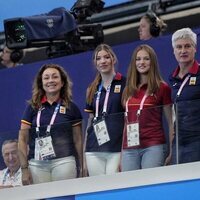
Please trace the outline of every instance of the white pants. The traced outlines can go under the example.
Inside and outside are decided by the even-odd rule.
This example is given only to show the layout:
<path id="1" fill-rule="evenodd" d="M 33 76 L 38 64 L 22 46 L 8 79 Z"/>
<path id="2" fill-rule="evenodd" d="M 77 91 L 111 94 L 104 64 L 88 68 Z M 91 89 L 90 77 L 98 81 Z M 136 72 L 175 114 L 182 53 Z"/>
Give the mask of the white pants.
<path id="1" fill-rule="evenodd" d="M 119 170 L 120 157 L 120 153 L 102 152 L 87 152 L 85 153 L 86 157 L 86 162 L 89 175 L 89 176 L 93 176 L 106 174 L 110 174 L 117 173 Z"/>
<path id="2" fill-rule="evenodd" d="M 32 159 L 29 161 L 29 165 L 34 184 L 48 182 L 54 181 L 61 180 L 76 178 L 77 176 L 76 162 L 74 156 L 68 156 L 70 157 L 66 157 L 52 160 L 46 160 L 40 161 Z"/>

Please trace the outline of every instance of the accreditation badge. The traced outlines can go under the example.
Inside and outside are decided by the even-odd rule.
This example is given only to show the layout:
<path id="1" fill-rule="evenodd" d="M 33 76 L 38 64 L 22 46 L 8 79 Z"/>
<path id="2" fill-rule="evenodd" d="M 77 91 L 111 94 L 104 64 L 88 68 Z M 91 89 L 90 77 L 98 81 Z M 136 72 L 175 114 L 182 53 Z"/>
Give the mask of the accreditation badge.
<path id="1" fill-rule="evenodd" d="M 115 85 L 114 92 L 115 93 L 120 93 L 121 89 L 121 85 Z"/>
<path id="2" fill-rule="evenodd" d="M 51 136 L 46 136 L 48 137 L 40 138 L 36 138 L 36 144 L 39 151 L 39 153 L 42 161 L 43 160 L 47 160 L 47 159 L 56 157 L 52 142 L 52 140 Z"/>
<path id="3" fill-rule="evenodd" d="M 196 77 L 190 77 L 189 85 L 196 85 Z"/>
<path id="4" fill-rule="evenodd" d="M 66 107 L 62 106 L 60 106 L 59 111 L 61 114 L 66 114 Z"/>
<path id="5" fill-rule="evenodd" d="M 107 127 L 105 121 L 106 120 L 102 120 L 100 121 L 99 121 L 94 124 L 93 125 L 94 130 L 99 146 L 111 140 L 110 139 L 107 129 Z"/>
<path id="6" fill-rule="evenodd" d="M 136 146 L 140 145 L 139 134 L 139 123 L 130 123 L 132 124 L 128 124 L 127 127 L 127 143 L 128 147 L 135 146 Z"/>

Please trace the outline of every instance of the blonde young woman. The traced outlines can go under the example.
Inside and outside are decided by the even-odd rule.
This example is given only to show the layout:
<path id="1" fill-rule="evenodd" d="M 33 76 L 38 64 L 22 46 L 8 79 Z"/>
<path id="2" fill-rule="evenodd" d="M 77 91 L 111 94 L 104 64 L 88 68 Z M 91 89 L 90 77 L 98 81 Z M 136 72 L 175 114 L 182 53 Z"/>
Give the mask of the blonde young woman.
<path id="1" fill-rule="evenodd" d="M 71 88 L 72 84 L 67 74 L 63 68 L 56 64 L 44 64 L 41 68 L 35 78 L 33 86 L 32 97 L 25 111 L 21 121 L 21 129 L 19 133 L 19 146 L 22 175 L 22 180 L 24 185 L 34 183 L 40 183 L 59 180 L 69 179 L 77 177 L 77 168 L 75 154 L 79 163 L 80 173 L 82 172 L 82 139 L 81 126 L 82 118 L 79 108 L 72 102 L 72 93 Z M 29 155 L 27 152 L 27 144 L 29 144 Z"/>
<path id="2" fill-rule="evenodd" d="M 97 70 L 97 74 L 94 80 L 90 85 L 87 90 L 86 102 L 86 106 L 85 110 L 89 115 L 88 126 L 86 136 L 86 147 L 85 151 L 87 168 L 90 177 L 91 176 L 106 174 L 110 174 L 118 172 L 119 168 L 120 160 L 120 155 L 124 122 L 124 110 L 121 101 L 122 93 L 125 86 L 125 79 L 120 73 L 116 71 L 115 66 L 117 62 L 117 58 L 111 47 L 105 44 L 100 44 L 95 50 L 93 55 L 93 59 L 94 65 Z"/>
<path id="3" fill-rule="evenodd" d="M 123 101 L 126 108 L 126 120 L 123 140 L 122 161 L 121 163 L 122 171 L 128 171 L 146 168 L 156 167 L 164 165 L 165 157 L 165 147 L 166 141 L 162 121 L 162 113 L 164 112 L 169 126 L 170 138 L 173 132 L 171 102 L 171 91 L 168 85 L 162 79 L 158 68 L 158 64 L 156 55 L 153 49 L 147 45 L 141 45 L 136 48 L 133 53 L 128 70 L 126 86 L 123 95 Z"/>

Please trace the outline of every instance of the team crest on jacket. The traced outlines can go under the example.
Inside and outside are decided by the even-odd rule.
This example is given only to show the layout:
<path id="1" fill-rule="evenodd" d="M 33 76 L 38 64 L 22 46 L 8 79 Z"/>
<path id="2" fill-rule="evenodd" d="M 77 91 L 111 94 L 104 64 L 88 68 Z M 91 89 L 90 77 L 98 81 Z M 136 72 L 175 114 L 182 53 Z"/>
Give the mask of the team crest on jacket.
<path id="1" fill-rule="evenodd" d="M 60 110 L 58 111 L 62 114 L 65 114 L 66 112 L 66 107 L 62 106 L 60 106 Z"/>
<path id="2" fill-rule="evenodd" d="M 195 85 L 196 83 L 196 77 L 190 77 L 189 85 Z"/>
<path id="3" fill-rule="evenodd" d="M 115 93 L 120 93 L 121 89 L 121 85 L 115 85 L 114 92 Z"/>

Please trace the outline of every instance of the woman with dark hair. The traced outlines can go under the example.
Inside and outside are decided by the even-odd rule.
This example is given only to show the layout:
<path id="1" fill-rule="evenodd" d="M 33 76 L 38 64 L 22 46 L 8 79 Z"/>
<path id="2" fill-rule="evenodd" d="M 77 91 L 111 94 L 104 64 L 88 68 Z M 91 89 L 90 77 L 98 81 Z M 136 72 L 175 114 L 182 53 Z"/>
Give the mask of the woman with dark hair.
<path id="1" fill-rule="evenodd" d="M 77 154 L 78 165 L 80 168 L 80 173 L 82 173 L 82 132 L 81 128 L 82 118 L 80 111 L 77 106 L 73 103 L 72 98 L 71 82 L 68 75 L 62 67 L 56 64 L 44 64 L 41 68 L 36 76 L 33 84 L 32 97 L 25 111 L 21 121 L 21 129 L 19 133 L 19 143 L 20 159 L 21 163 L 23 184 L 31 184 L 31 176 L 32 174 L 33 183 L 39 183 L 57 180 L 69 179 L 77 177 L 77 168 L 75 156 Z M 27 145 L 29 142 L 29 156 L 27 153 Z M 29 172 L 30 169 L 31 175 Z"/>

